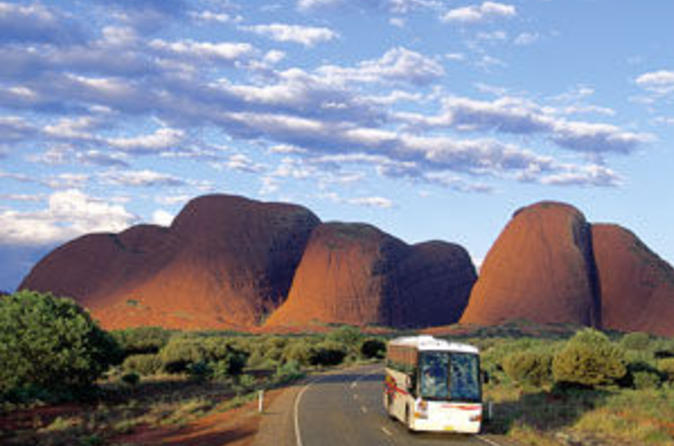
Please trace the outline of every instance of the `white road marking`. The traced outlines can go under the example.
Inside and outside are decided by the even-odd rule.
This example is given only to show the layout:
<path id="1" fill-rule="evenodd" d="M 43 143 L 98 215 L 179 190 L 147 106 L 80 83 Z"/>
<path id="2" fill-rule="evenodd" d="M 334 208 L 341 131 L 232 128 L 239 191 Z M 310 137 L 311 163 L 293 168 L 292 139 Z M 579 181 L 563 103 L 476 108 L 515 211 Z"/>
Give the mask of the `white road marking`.
<path id="1" fill-rule="evenodd" d="M 386 435 L 391 436 L 392 436 L 392 434 L 387 428 L 382 426 L 381 429 Z"/>
<path id="2" fill-rule="evenodd" d="M 353 394 L 353 399 L 358 399 L 358 395 L 357 394 Z"/>
<path id="3" fill-rule="evenodd" d="M 352 381 L 351 388 L 355 388 L 357 385 L 357 380 L 353 382 Z"/>
<path id="4" fill-rule="evenodd" d="M 501 446 L 500 444 L 488 438 L 487 438 L 480 436 L 475 436 L 476 439 L 483 441 L 492 446 Z"/>
<path id="5" fill-rule="evenodd" d="M 302 442 L 301 437 L 299 422 L 298 410 L 300 401 L 305 391 L 314 383 L 320 380 L 322 378 L 317 378 L 312 380 L 307 384 L 303 388 L 299 393 L 296 398 L 294 408 L 294 423 L 296 442 L 296 446 L 303 446 Z"/>
<path id="6" fill-rule="evenodd" d="M 367 408 L 365 406 L 361 406 L 361 410 L 363 413 L 367 413 Z"/>

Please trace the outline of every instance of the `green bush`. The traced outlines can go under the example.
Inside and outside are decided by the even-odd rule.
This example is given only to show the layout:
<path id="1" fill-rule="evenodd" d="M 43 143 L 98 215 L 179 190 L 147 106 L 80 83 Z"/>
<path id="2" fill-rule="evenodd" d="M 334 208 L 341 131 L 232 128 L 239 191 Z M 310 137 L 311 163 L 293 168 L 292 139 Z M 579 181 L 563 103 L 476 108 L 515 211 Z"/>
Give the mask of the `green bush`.
<path id="1" fill-rule="evenodd" d="M 140 376 L 138 373 L 134 372 L 130 372 L 123 375 L 122 374 L 121 381 L 125 384 L 134 387 L 138 384 L 140 380 Z"/>
<path id="2" fill-rule="evenodd" d="M 625 376 L 627 371 L 624 362 L 624 356 L 623 351 L 611 343 L 606 335 L 596 330 L 588 328 L 580 331 L 566 343 L 565 347 L 554 356 L 552 367 L 554 380 L 559 383 L 569 383 L 587 386 L 592 386 L 611 383 Z"/>
<path id="3" fill-rule="evenodd" d="M 72 389 L 90 386 L 111 365 L 121 362 L 121 351 L 118 345 L 110 335 L 98 327 L 88 314 L 71 299 L 54 297 L 53 295 L 29 291 L 22 291 L 0 298 L 0 394 L 13 389 L 33 386 L 49 390 Z"/>
<path id="4" fill-rule="evenodd" d="M 503 369 L 510 379 L 521 384 L 526 384 L 535 386 L 539 386 L 552 381 L 552 355 L 545 353 L 530 352 L 525 352 L 513 353 L 505 358 L 502 365 Z"/>
<path id="5" fill-rule="evenodd" d="M 138 327 L 136 328 L 130 328 L 122 330 L 116 330 L 111 333 L 123 349 L 126 355 L 143 354 L 158 353 L 159 350 L 167 344 L 174 332 L 160 327 Z"/>
<path id="6" fill-rule="evenodd" d="M 620 341 L 620 345 L 625 349 L 630 350 L 634 350 L 643 351 L 649 348 L 650 340 L 650 336 L 648 333 L 638 332 L 630 333 L 624 335 Z"/>
<path id="7" fill-rule="evenodd" d="M 658 369 L 664 376 L 668 381 L 674 383 L 674 358 L 667 358 L 659 361 L 658 364 Z"/>
<path id="8" fill-rule="evenodd" d="M 153 375 L 161 369 L 162 362 L 159 356 L 155 354 L 136 354 L 127 357 L 122 364 L 122 369 L 127 372 L 136 372 L 143 376 Z"/>
<path id="9" fill-rule="evenodd" d="M 361 345 L 360 352 L 363 358 L 369 359 L 378 358 L 384 358 L 386 354 L 386 343 L 379 339 L 370 339 L 366 339 Z"/>
<path id="10" fill-rule="evenodd" d="M 629 387 L 639 389 L 657 388 L 667 378 L 658 369 L 649 363 L 644 361 L 635 361 L 627 364 L 627 372 L 624 377 L 619 380 L 618 383 L 621 387 Z"/>
<path id="11" fill-rule="evenodd" d="M 300 365 L 297 361 L 291 360 L 282 365 L 278 367 L 274 376 L 274 381 L 283 384 L 288 383 L 304 377 L 305 375 L 302 371 Z"/>
<path id="12" fill-rule="evenodd" d="M 339 344 L 335 342 L 325 341 L 324 342 L 317 344 L 312 350 L 309 360 L 309 364 L 316 366 L 331 366 L 340 364 L 344 359 L 347 353 L 347 351 Z"/>
<path id="13" fill-rule="evenodd" d="M 636 389 L 648 389 L 657 388 L 661 385 L 662 381 L 659 374 L 651 371 L 639 371 L 632 374 L 633 387 Z"/>
<path id="14" fill-rule="evenodd" d="M 240 373 L 246 363 L 248 357 L 247 353 L 233 347 L 226 338 L 214 337 L 182 336 L 173 336 L 159 354 L 164 370 L 170 373 L 179 373 L 187 371 L 188 367 L 192 364 L 200 362 L 219 362 L 224 361 L 227 373 L 234 375 Z"/>
<path id="15" fill-rule="evenodd" d="M 337 343 L 351 351 L 356 351 L 360 345 L 363 336 L 361 332 L 357 327 L 349 326 L 342 326 L 327 334 L 326 339 L 328 341 L 336 342 Z"/>
<path id="16" fill-rule="evenodd" d="M 282 359 L 283 363 L 294 361 L 301 365 L 307 366 L 311 364 L 311 359 L 315 352 L 315 347 L 305 340 L 301 340 L 287 345 L 284 349 Z"/>

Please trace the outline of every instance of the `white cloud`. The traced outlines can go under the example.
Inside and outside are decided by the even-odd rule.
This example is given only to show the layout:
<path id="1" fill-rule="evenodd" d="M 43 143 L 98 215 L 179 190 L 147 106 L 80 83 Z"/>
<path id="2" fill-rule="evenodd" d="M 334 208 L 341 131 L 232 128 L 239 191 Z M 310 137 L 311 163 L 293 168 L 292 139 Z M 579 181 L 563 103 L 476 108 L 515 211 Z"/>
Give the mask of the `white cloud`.
<path id="1" fill-rule="evenodd" d="M 166 205 L 185 204 L 193 197 L 187 194 L 173 195 L 167 195 L 163 194 L 159 196 L 155 196 L 155 201 L 160 204 Z"/>
<path id="2" fill-rule="evenodd" d="M 397 115 L 402 119 L 417 127 L 452 127 L 465 131 L 474 131 L 495 130 L 499 132 L 518 134 L 526 134 L 545 133 L 560 146 L 569 149 L 591 153 L 611 152 L 620 153 L 629 153 L 642 144 L 653 140 L 652 135 L 626 131 L 617 126 L 609 124 L 567 120 L 556 116 L 557 112 L 554 108 L 543 107 L 533 101 L 509 96 L 504 96 L 491 101 L 476 100 L 463 97 L 450 97 L 443 99 L 443 114 L 429 117 L 424 115 L 405 114 Z"/>
<path id="3" fill-rule="evenodd" d="M 270 24 L 249 26 L 242 27 L 244 30 L 268 37 L 279 42 L 289 42 L 298 43 L 308 47 L 337 38 L 339 34 L 329 28 L 321 27 L 315 27 L 277 23 Z"/>
<path id="4" fill-rule="evenodd" d="M 109 184 L 121 186 L 137 186 L 141 187 L 154 186 L 181 186 L 186 184 L 185 181 L 175 176 L 145 169 L 136 171 L 128 170 L 114 170 L 105 172 L 100 174 L 101 179 L 105 182 Z"/>
<path id="5" fill-rule="evenodd" d="M 102 200 L 91 197 L 76 189 L 71 189 L 52 193 L 48 201 L 48 208 L 39 211 L 29 212 L 7 211 L 0 213 L 0 243 L 26 245 L 36 245 L 64 241 L 86 233 L 97 232 L 120 232 L 136 221 L 136 217 L 120 205 L 112 205 Z"/>
<path id="6" fill-rule="evenodd" d="M 303 10 L 308 10 L 310 9 L 337 5 L 344 2 L 344 0 L 298 0 L 297 5 L 298 9 Z"/>
<path id="7" fill-rule="evenodd" d="M 505 41 L 508 37 L 507 32 L 500 30 L 488 32 L 479 32 L 476 36 L 478 40 L 490 41 L 492 42 L 501 41 Z"/>
<path id="8" fill-rule="evenodd" d="M 447 12 L 442 18 L 443 21 L 450 22 L 473 23 L 499 17 L 512 17 L 517 14 L 515 6 L 496 2 L 487 1 L 479 5 L 472 5 L 453 9 Z"/>
<path id="9" fill-rule="evenodd" d="M 154 153 L 173 149 L 183 141 L 186 133 L 182 130 L 170 128 L 159 128 L 154 133 L 150 134 L 133 137 L 108 138 L 105 142 L 113 147 L 131 153 Z"/>
<path id="10" fill-rule="evenodd" d="M 520 46 L 525 46 L 530 45 L 538 41 L 540 37 L 538 33 L 522 32 L 514 39 L 513 44 Z"/>
<path id="11" fill-rule="evenodd" d="M 218 164 L 217 162 L 211 163 L 212 166 L 218 168 L 224 167 L 231 170 L 235 170 L 248 173 L 260 173 L 266 171 L 266 166 L 255 162 L 249 157 L 243 153 L 231 154 L 226 161 Z"/>
<path id="12" fill-rule="evenodd" d="M 19 42 L 24 42 L 28 41 L 61 44 L 73 43 L 82 41 L 83 35 L 79 27 L 56 10 L 48 8 L 41 4 L 36 2 L 30 5 L 24 5 L 0 2 L 0 41 Z"/>
<path id="13" fill-rule="evenodd" d="M 545 176 L 539 181 L 543 184 L 560 185 L 596 186 L 613 187 L 622 184 L 622 177 L 612 170 L 604 166 L 592 164 L 592 165 L 578 167 L 576 166 L 568 166 L 568 171 Z"/>
<path id="14" fill-rule="evenodd" d="M 219 42 L 215 43 L 211 42 L 198 42 L 191 40 L 183 40 L 170 42 L 160 39 L 153 39 L 149 45 L 156 50 L 167 52 L 194 58 L 205 58 L 222 61 L 231 62 L 250 56 L 254 51 L 254 47 L 247 43 Z"/>
<path id="15" fill-rule="evenodd" d="M 222 24 L 233 22 L 238 22 L 243 19 L 239 16 L 232 16 L 226 13 L 222 12 L 215 12 L 207 10 L 203 10 L 198 12 L 194 11 L 189 12 L 189 15 L 194 19 L 199 21 L 210 22 L 214 22 Z"/>
<path id="16" fill-rule="evenodd" d="M 154 224 L 162 226 L 170 226 L 173 220 L 174 216 L 170 213 L 162 209 L 158 209 L 153 212 L 152 221 Z"/>
<path id="17" fill-rule="evenodd" d="M 372 207 L 385 209 L 392 208 L 394 204 L 392 200 L 383 197 L 376 196 L 368 197 L 350 198 L 345 201 L 350 204 L 368 207 Z"/>
<path id="18" fill-rule="evenodd" d="M 331 65 L 325 65 L 318 68 L 317 72 L 329 81 L 341 84 L 345 84 L 352 81 L 370 83 L 391 81 L 406 82 L 423 85 L 444 76 L 445 72 L 441 64 L 434 59 L 403 47 L 398 47 L 388 50 L 380 59 L 363 61 L 355 68 L 347 68 Z"/>
<path id="19" fill-rule="evenodd" d="M 648 72 L 641 75 L 636 78 L 636 83 L 647 90 L 659 94 L 668 94 L 674 92 L 674 70 L 660 70 L 658 71 Z"/>

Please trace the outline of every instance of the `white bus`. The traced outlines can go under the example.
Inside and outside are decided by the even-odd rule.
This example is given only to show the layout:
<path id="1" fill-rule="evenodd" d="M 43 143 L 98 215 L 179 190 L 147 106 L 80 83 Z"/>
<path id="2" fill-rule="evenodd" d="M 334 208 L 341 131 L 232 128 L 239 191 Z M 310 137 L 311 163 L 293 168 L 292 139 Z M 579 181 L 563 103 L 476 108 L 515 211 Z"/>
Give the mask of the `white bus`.
<path id="1" fill-rule="evenodd" d="M 389 415 L 402 421 L 410 431 L 449 431 L 461 433 L 476 433 L 480 431 L 483 411 L 481 391 L 481 378 L 479 358 L 479 351 L 476 347 L 466 344 L 450 342 L 429 336 L 415 336 L 392 339 L 387 345 L 386 370 L 383 399 L 385 408 Z"/>

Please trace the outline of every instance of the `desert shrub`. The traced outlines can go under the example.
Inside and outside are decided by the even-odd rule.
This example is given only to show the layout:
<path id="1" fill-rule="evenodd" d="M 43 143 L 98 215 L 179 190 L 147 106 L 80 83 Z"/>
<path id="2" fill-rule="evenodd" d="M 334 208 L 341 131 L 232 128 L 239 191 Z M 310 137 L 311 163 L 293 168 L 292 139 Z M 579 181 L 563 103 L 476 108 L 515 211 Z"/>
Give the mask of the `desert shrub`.
<path id="1" fill-rule="evenodd" d="M 159 356 L 155 354 L 136 354 L 127 357 L 122 364 L 122 369 L 127 372 L 136 372 L 143 376 L 153 375 L 161 369 L 162 362 Z"/>
<path id="2" fill-rule="evenodd" d="M 247 374 L 243 374 L 238 378 L 236 386 L 239 393 L 248 392 L 256 388 L 257 382 L 254 376 Z"/>
<path id="3" fill-rule="evenodd" d="M 512 380 L 521 384 L 526 384 L 536 386 L 541 386 L 542 384 L 551 382 L 552 378 L 552 356 L 546 353 L 526 352 L 512 353 L 504 359 L 502 366 L 505 372 Z"/>
<path id="4" fill-rule="evenodd" d="M 187 365 L 186 370 L 190 378 L 197 381 L 204 381 L 210 379 L 213 375 L 213 370 L 209 363 L 202 361 L 196 361 L 198 362 L 191 363 Z"/>
<path id="5" fill-rule="evenodd" d="M 140 380 L 140 376 L 138 373 L 134 372 L 130 372 L 125 374 L 121 376 L 121 381 L 125 384 L 134 387 L 138 384 Z"/>
<path id="6" fill-rule="evenodd" d="M 121 350 L 113 338 L 96 324 L 87 313 L 71 299 L 54 297 L 53 295 L 29 291 L 21 291 L 0 299 L 0 394 L 11 389 L 33 386 L 50 390 L 82 388 L 90 386 L 110 365 L 121 362 Z"/>
<path id="7" fill-rule="evenodd" d="M 627 373 L 617 383 L 622 387 L 629 387 L 637 389 L 657 388 L 667 378 L 658 369 L 649 363 L 644 361 L 636 361 L 626 364 Z"/>
<path id="8" fill-rule="evenodd" d="M 620 341 L 620 345 L 625 349 L 630 350 L 638 350 L 643 351 L 649 348 L 650 340 L 650 336 L 648 333 L 638 332 L 632 332 L 624 335 Z"/>
<path id="9" fill-rule="evenodd" d="M 658 388 L 662 382 L 660 374 L 655 372 L 649 371 L 639 371 L 632 374 L 633 387 L 636 389 L 647 389 Z"/>
<path id="10" fill-rule="evenodd" d="M 670 382 L 674 382 L 674 358 L 667 358 L 659 361 L 657 367 L 659 371 L 663 374 L 664 378 Z"/>
<path id="11" fill-rule="evenodd" d="M 343 361 L 347 353 L 346 349 L 336 342 L 325 341 L 318 344 L 313 348 L 309 358 L 309 362 L 311 365 L 326 366 L 338 365 Z"/>
<path id="12" fill-rule="evenodd" d="M 580 331 L 566 343 L 565 347 L 554 356 L 552 365 L 553 377 L 556 382 L 576 384 L 587 386 L 592 386 L 611 383 L 625 376 L 627 371 L 624 362 L 624 355 L 622 350 L 614 345 L 605 334 L 593 329 L 588 328 Z"/>
<path id="13" fill-rule="evenodd" d="M 301 340 L 287 345 L 284 349 L 282 359 L 283 363 L 294 361 L 301 365 L 310 365 L 312 356 L 315 354 L 315 347 L 305 340 Z"/>
<path id="14" fill-rule="evenodd" d="M 173 337 L 159 353 L 163 369 L 170 373 L 178 373 L 187 371 L 189 365 L 201 362 L 224 362 L 228 374 L 238 374 L 244 367 L 248 358 L 248 354 L 231 346 L 225 338 L 211 337 Z"/>
<path id="15" fill-rule="evenodd" d="M 130 328 L 122 330 L 116 330 L 111 333 L 127 355 L 156 353 L 167 344 L 174 332 L 160 327 L 139 327 L 135 328 Z"/>
<path id="16" fill-rule="evenodd" d="M 376 358 L 383 358 L 386 353 L 386 343 L 379 339 L 375 339 L 371 338 L 366 340 L 362 342 L 360 350 L 361 356 L 367 359 Z"/>
<path id="17" fill-rule="evenodd" d="M 278 383 L 283 384 L 291 382 L 304 377 L 305 375 L 302 371 L 299 363 L 295 360 L 291 360 L 278 367 L 274 376 L 274 381 Z"/>
<path id="18" fill-rule="evenodd" d="M 349 326 L 342 326 L 326 334 L 326 340 L 335 342 L 353 351 L 357 350 L 359 346 L 363 336 L 361 332 L 357 327 Z"/>

